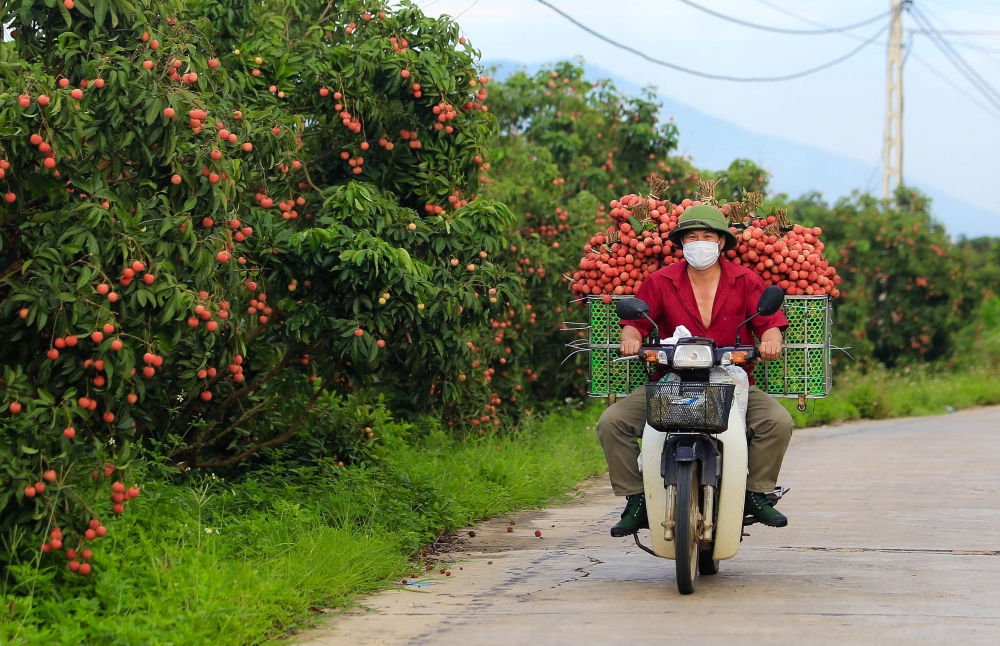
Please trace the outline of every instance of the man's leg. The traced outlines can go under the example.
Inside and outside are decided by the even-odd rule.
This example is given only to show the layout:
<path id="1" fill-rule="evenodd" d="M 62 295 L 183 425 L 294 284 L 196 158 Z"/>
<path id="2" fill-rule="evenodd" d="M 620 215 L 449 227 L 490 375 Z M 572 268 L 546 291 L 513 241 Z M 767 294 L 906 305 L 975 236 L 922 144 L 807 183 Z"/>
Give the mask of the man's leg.
<path id="1" fill-rule="evenodd" d="M 597 426 L 597 433 L 605 453 L 609 469 L 609 475 L 614 493 L 618 496 L 627 496 L 643 492 L 643 480 L 638 468 L 637 458 L 641 452 L 637 440 L 642 434 L 646 419 L 647 408 L 645 388 L 639 390 L 607 408 L 601 416 Z"/>
<path id="2" fill-rule="evenodd" d="M 621 400 L 604 411 L 597 425 L 597 432 L 606 456 L 609 468 L 609 475 L 614 493 L 628 499 L 620 520 L 611 530 L 611 536 L 618 537 L 630 535 L 643 528 L 648 528 L 648 521 L 643 490 L 643 480 L 637 462 L 640 450 L 637 440 L 643 430 L 646 419 L 646 397 L 644 388 Z"/>
<path id="3" fill-rule="evenodd" d="M 788 411 L 775 399 L 754 386 L 749 391 L 746 420 L 749 440 L 749 473 L 747 488 L 750 492 L 767 493 L 774 490 L 785 452 L 791 438 L 794 423 Z"/>
<path id="4" fill-rule="evenodd" d="M 749 446 L 747 492 L 747 507 L 760 521 L 773 526 L 785 526 L 788 519 L 775 510 L 764 494 L 774 490 L 785 452 L 791 437 L 794 423 L 789 413 L 778 401 L 754 386 L 750 387 L 746 419 Z"/>

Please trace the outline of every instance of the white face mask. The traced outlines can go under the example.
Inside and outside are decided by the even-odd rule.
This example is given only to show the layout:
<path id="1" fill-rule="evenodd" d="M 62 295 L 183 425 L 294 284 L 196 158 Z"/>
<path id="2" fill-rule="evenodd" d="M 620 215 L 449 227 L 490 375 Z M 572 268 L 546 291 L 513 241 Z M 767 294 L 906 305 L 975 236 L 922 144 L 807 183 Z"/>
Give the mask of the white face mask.
<path id="1" fill-rule="evenodd" d="M 718 243 L 710 241 L 695 241 L 683 244 L 683 253 L 686 260 L 690 266 L 697 270 L 705 270 L 711 267 L 718 261 L 721 252 Z"/>

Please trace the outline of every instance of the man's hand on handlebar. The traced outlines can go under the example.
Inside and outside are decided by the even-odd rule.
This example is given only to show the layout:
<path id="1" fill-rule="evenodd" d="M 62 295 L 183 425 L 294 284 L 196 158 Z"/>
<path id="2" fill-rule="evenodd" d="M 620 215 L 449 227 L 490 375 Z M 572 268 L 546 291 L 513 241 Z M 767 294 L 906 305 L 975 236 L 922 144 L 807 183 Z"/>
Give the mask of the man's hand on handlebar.
<path id="1" fill-rule="evenodd" d="M 761 359 L 765 361 L 773 361 L 780 357 L 782 350 L 782 336 L 781 331 L 777 328 L 771 328 L 762 335 L 758 350 Z"/>
<path id="2" fill-rule="evenodd" d="M 642 343 L 642 336 L 638 329 L 631 326 L 625 326 L 622 330 L 620 351 L 622 356 L 632 356 L 638 354 L 640 348 Z"/>
<path id="3" fill-rule="evenodd" d="M 768 330 L 762 335 L 758 350 L 761 360 L 772 361 L 780 358 L 782 350 L 782 333 L 777 327 Z M 638 329 L 631 326 L 626 326 L 622 329 L 620 351 L 622 356 L 632 356 L 637 355 L 642 344 L 642 337 Z"/>

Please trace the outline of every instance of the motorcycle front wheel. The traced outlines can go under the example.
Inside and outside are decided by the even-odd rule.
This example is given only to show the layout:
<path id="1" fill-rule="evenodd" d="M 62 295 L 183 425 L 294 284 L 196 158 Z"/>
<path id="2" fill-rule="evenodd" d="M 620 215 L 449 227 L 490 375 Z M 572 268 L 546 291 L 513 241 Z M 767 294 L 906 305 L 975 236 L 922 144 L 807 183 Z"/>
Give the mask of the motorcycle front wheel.
<path id="1" fill-rule="evenodd" d="M 678 462 L 674 529 L 676 578 L 678 589 L 681 594 L 690 594 L 694 592 L 694 581 L 698 571 L 699 551 L 698 525 L 700 516 L 699 503 L 699 480 L 695 462 Z"/>

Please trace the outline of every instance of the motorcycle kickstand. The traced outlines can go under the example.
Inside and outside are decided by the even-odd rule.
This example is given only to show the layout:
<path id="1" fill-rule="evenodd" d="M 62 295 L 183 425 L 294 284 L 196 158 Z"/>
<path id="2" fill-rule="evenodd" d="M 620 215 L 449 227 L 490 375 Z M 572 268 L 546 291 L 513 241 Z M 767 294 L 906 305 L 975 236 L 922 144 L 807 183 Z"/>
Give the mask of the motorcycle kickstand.
<path id="1" fill-rule="evenodd" d="M 633 536 L 636 544 L 639 548 L 648 553 L 654 556 L 659 557 L 653 550 L 640 543 L 638 536 L 638 532 L 633 534 Z"/>

